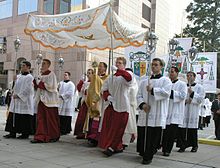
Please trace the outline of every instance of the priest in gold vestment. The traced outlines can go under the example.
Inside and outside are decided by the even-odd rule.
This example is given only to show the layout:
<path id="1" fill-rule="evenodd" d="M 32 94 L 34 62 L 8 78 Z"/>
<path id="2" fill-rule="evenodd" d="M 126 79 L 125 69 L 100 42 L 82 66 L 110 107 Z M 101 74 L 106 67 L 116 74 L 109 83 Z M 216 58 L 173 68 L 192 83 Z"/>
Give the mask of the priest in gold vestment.
<path id="1" fill-rule="evenodd" d="M 103 83 L 108 76 L 106 73 L 107 68 L 107 64 L 103 62 L 100 62 L 99 65 L 96 63 L 98 62 L 93 62 L 92 65 L 94 69 L 94 73 L 95 72 L 92 77 L 91 82 L 89 86 L 88 91 L 86 102 L 88 109 L 87 117 L 86 121 L 84 125 L 84 129 L 87 133 L 87 138 L 90 146 L 97 146 L 98 142 L 98 131 L 100 120 L 101 115 L 102 117 L 103 110 L 102 110 L 104 105 L 101 96 L 101 88 Z M 96 75 L 96 69 L 98 67 L 98 72 Z"/>

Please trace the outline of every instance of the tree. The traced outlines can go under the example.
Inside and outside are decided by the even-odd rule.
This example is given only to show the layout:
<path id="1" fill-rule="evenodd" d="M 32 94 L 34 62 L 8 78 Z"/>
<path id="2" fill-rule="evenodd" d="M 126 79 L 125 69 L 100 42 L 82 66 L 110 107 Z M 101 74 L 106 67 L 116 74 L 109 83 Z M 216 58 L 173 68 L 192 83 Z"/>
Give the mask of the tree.
<path id="1" fill-rule="evenodd" d="M 199 51 L 203 51 L 204 44 L 205 42 L 205 51 L 211 51 L 209 52 L 216 51 L 220 51 L 220 0 L 195 0 L 189 4 L 186 10 L 188 14 L 187 18 L 190 22 L 183 30 L 183 36 L 186 37 L 194 37 L 194 43 L 197 47 Z"/>

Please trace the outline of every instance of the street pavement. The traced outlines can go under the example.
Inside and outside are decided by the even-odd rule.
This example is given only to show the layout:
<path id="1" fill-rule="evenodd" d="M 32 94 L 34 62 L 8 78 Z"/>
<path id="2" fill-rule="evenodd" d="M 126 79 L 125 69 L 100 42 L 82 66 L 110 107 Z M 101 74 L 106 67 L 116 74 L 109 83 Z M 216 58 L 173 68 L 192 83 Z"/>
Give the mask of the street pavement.
<path id="1" fill-rule="evenodd" d="M 189 148 L 183 153 L 178 153 L 175 147 L 170 157 L 166 157 L 162 156 L 162 152 L 160 151 L 156 154 L 151 165 L 141 165 L 141 158 L 135 151 L 135 144 L 130 145 L 129 148 L 122 153 L 114 155 L 108 158 L 104 156 L 99 148 L 92 148 L 87 146 L 87 140 L 77 140 L 71 135 L 62 136 L 59 142 L 54 143 L 30 144 L 31 136 L 29 140 L 7 139 L 1 137 L 7 133 L 4 130 L 6 117 L 5 113 L 6 109 L 5 107 L 0 107 L 0 168 L 145 168 L 143 167 L 155 168 L 220 168 L 220 146 L 215 146 L 199 144 L 199 149 L 197 153 L 191 153 Z M 214 138 L 213 133 L 213 123 L 211 127 L 199 132 L 199 136 L 202 137 Z M 76 116 L 74 118 L 75 121 Z"/>

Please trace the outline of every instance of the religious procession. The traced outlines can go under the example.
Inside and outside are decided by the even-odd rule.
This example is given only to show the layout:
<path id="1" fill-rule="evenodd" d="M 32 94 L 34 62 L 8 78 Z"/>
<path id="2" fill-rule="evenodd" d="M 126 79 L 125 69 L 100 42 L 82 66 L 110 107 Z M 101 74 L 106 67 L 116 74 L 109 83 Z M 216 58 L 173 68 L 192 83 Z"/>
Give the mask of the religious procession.
<path id="1" fill-rule="evenodd" d="M 7 118 L 4 139 L 30 139 L 30 144 L 51 143 L 57 143 L 62 136 L 68 135 L 77 140 L 83 140 L 87 142 L 89 148 L 99 148 L 104 156 L 110 158 L 128 149 L 131 143 L 136 143 L 136 155 L 142 159 L 141 163 L 145 165 L 151 164 L 156 153 L 162 150 L 162 156 L 171 157 L 172 150 L 176 146 L 180 154 L 189 151 L 196 154 L 199 149 L 198 140 L 198 131 L 208 127 L 213 116 L 215 127 L 215 139 L 220 141 L 220 92 L 216 92 L 217 65 L 217 52 L 199 52 L 192 44 L 192 38 L 173 38 L 168 43 L 170 53 L 159 57 L 155 55 L 156 46 L 159 39 L 154 31 L 125 23 L 113 10 L 113 0 L 96 7 L 76 12 L 57 15 L 28 15 L 27 24 L 24 30 L 25 34 L 42 47 L 49 48 L 56 51 L 74 47 L 109 51 L 109 61 L 100 61 L 94 58 L 81 74 L 79 69 L 73 72 L 63 68 L 65 58 L 59 57 L 58 62 L 59 72 L 57 73 L 51 68 L 55 61 L 50 57 L 44 57 L 40 50 L 36 58 L 36 62 L 21 60 L 17 69 L 17 61 L 15 65 L 15 72 L 9 89 L 10 93 L 7 97 Z M 124 55 L 116 56 L 113 52 L 119 48 L 125 48 Z M 18 36 L 15 41 L 16 57 L 21 44 Z M 71 80 L 72 76 L 80 73 L 81 77 L 76 83 Z M 210 101 L 210 93 L 215 96 L 217 100 Z M 67 64 L 71 67 L 76 64 Z M 73 115 L 77 116 L 74 122 Z"/>

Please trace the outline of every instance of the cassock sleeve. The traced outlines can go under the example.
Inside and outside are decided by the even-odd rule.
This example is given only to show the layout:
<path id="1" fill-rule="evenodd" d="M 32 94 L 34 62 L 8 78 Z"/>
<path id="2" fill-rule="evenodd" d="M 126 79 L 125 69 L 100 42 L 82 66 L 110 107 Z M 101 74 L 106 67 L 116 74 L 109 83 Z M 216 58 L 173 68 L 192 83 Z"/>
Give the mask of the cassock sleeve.
<path id="1" fill-rule="evenodd" d="M 204 89 L 200 84 L 199 87 L 196 92 L 194 90 L 194 95 L 191 103 L 194 104 L 201 104 L 203 100 L 205 97 L 205 93 Z"/>
<path id="2" fill-rule="evenodd" d="M 29 96 L 32 92 L 34 88 L 33 83 L 33 77 L 30 75 L 28 75 L 24 81 L 23 86 L 22 85 L 21 89 L 18 94 L 17 94 L 20 99 L 24 102 L 26 102 L 29 97 Z"/>
<path id="3" fill-rule="evenodd" d="M 170 97 L 171 91 L 172 83 L 168 78 L 164 78 L 160 81 L 157 82 L 162 82 L 162 86 L 161 84 L 162 87 L 155 87 L 153 88 L 154 96 L 156 101 L 166 99 Z"/>
<path id="4" fill-rule="evenodd" d="M 71 82 L 69 82 L 68 87 L 64 92 L 64 93 L 60 95 L 63 99 L 65 101 L 67 101 L 73 97 L 75 92 L 75 85 Z"/>
<path id="5" fill-rule="evenodd" d="M 84 80 L 80 80 L 78 84 L 77 83 L 77 88 L 78 92 L 81 92 L 82 87 L 84 82 L 82 81 Z"/>
<path id="6" fill-rule="evenodd" d="M 186 83 L 183 83 L 181 82 L 179 87 L 177 88 L 180 90 L 174 90 L 173 93 L 173 101 L 176 102 L 180 102 L 184 100 L 185 98 L 186 100 L 187 94 L 187 87 Z"/>

